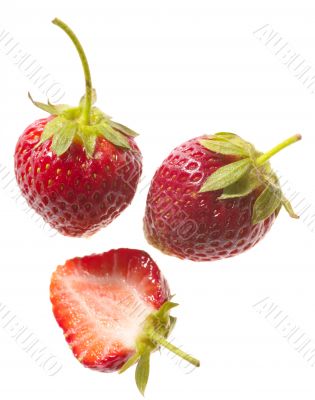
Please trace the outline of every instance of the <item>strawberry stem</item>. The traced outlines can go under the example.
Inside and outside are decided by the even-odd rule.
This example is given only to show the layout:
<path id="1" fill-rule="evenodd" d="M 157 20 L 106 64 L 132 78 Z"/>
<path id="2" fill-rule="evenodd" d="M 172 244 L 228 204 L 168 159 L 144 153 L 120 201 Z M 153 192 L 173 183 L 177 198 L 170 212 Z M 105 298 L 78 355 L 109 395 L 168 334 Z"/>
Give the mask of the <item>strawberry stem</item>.
<path id="1" fill-rule="evenodd" d="M 200 361 L 190 355 L 186 353 L 169 342 L 162 336 L 156 332 L 152 330 L 149 335 L 151 340 L 162 346 L 166 348 L 170 351 L 172 352 L 186 361 L 197 367 L 201 366 L 200 365 Z"/>
<path id="2" fill-rule="evenodd" d="M 298 134 L 287 139 L 276 146 L 267 152 L 263 154 L 256 159 L 256 164 L 257 166 L 261 166 L 266 162 L 273 156 L 279 152 L 283 149 L 296 142 L 302 139 L 302 135 Z"/>
<path id="3" fill-rule="evenodd" d="M 51 22 L 61 28 L 69 37 L 75 46 L 77 50 L 80 57 L 84 72 L 86 90 L 85 103 L 82 116 L 82 122 L 87 125 L 91 124 L 90 123 L 90 114 L 92 103 L 92 83 L 90 70 L 86 55 L 80 42 L 74 33 L 64 22 L 57 18 L 56 18 Z"/>

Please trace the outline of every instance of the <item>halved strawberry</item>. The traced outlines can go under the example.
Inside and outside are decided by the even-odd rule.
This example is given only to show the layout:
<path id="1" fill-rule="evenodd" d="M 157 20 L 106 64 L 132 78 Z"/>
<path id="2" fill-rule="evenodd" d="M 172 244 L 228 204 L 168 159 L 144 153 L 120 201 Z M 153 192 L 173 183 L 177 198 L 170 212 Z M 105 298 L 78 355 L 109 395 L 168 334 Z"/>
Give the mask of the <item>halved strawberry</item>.
<path id="1" fill-rule="evenodd" d="M 198 367 L 200 362 L 165 341 L 176 321 L 168 312 L 178 304 L 170 302 L 170 291 L 166 281 L 156 264 L 147 253 L 139 250 L 123 249 L 117 249 L 101 254 L 68 260 L 65 265 L 59 266 L 53 274 L 50 289 L 54 315 L 64 334 L 75 356 L 84 366 L 104 372 L 124 371 L 135 363 L 139 361 L 136 371 L 136 381 L 139 389 L 143 394 L 148 378 L 150 353 L 162 345 Z"/>

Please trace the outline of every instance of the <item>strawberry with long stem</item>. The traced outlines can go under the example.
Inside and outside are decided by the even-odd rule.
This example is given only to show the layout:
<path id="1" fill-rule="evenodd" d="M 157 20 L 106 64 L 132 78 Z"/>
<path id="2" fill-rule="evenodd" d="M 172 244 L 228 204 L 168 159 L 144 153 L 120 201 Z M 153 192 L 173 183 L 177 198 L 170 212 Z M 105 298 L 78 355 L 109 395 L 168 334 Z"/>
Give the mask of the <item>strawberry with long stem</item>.
<path id="1" fill-rule="evenodd" d="M 58 19 L 54 19 L 53 23 L 64 31 L 72 41 L 79 55 L 85 76 L 85 95 L 77 106 L 45 104 L 35 101 L 29 96 L 34 105 L 51 114 L 50 117 L 36 121 L 24 131 L 17 144 L 15 154 L 15 171 L 18 184 L 29 205 L 36 211 L 54 228 L 64 235 L 75 236 L 89 236 L 110 223 L 129 205 L 133 198 L 142 172 L 142 158 L 141 153 L 134 140 L 136 133 L 125 126 L 114 121 L 94 105 L 96 98 L 96 93 L 92 86 L 90 68 L 83 48 L 75 34 L 65 23 Z"/>

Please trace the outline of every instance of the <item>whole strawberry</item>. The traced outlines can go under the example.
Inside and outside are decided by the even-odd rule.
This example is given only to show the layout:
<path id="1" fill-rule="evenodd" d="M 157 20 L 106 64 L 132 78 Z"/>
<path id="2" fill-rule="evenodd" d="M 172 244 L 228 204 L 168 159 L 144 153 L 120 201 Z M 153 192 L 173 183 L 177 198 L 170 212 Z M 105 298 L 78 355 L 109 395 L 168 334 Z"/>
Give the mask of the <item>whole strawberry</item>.
<path id="1" fill-rule="evenodd" d="M 171 297 L 168 284 L 155 263 L 148 254 L 143 251 L 130 249 L 117 249 L 102 254 L 72 259 L 57 268 L 52 277 L 50 289 L 50 295 L 56 320 L 64 332 L 65 337 L 75 356 L 84 366 L 103 372 L 122 372 L 137 363 L 135 376 L 138 388 L 143 395 L 148 380 L 149 372 L 150 354 L 161 346 L 181 357 L 195 366 L 199 366 L 199 361 L 177 348 L 166 340 L 177 320 L 169 315 L 171 309 L 178 305 L 170 301 Z"/>
<path id="2" fill-rule="evenodd" d="M 53 22 L 67 33 L 76 47 L 81 58 L 86 80 L 86 93 L 77 107 L 62 105 L 43 104 L 32 100 L 35 105 L 53 115 L 48 118 L 37 120 L 26 129 L 18 141 L 15 153 L 15 173 L 18 184 L 29 205 L 44 218 L 44 220 L 61 233 L 70 236 L 89 236 L 110 223 L 129 205 L 133 198 L 142 172 L 142 156 L 134 140 L 136 133 L 113 120 L 93 105 L 97 96 L 92 88 L 90 72 L 85 54 L 76 36 L 62 21 L 55 19 Z"/>
<path id="3" fill-rule="evenodd" d="M 283 148 L 301 139 L 300 135 L 293 136 L 265 154 L 260 153 L 249 143 L 234 134 L 222 132 L 211 136 L 204 136 L 193 139 L 174 149 L 156 172 L 149 190 L 144 221 L 144 230 L 148 242 L 167 254 L 196 261 L 212 261 L 236 255 L 252 247 L 261 240 L 268 231 L 275 220 L 282 205 L 286 208 L 291 217 L 297 218 L 289 202 L 282 193 L 277 176 L 272 170 L 268 161 L 271 157 Z"/>

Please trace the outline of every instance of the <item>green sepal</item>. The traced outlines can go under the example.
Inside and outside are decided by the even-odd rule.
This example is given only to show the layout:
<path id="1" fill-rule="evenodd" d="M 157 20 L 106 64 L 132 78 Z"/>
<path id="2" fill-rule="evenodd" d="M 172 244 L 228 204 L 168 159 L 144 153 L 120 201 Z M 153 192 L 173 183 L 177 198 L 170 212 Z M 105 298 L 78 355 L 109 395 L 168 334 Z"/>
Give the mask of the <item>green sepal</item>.
<path id="1" fill-rule="evenodd" d="M 137 136 L 138 134 L 129 128 L 110 119 L 112 118 L 100 110 L 96 107 L 91 107 L 90 118 L 90 125 L 84 124 L 81 118 L 85 103 L 85 95 L 81 98 L 79 106 L 73 107 L 64 104 L 58 105 L 54 105 L 49 102 L 46 104 L 34 101 L 30 94 L 28 94 L 30 99 L 34 105 L 56 117 L 47 123 L 44 129 L 39 142 L 36 146 L 39 146 L 47 140 L 52 139 L 52 150 L 58 155 L 62 155 L 67 151 L 74 140 L 81 142 L 87 154 L 91 159 L 94 155 L 97 137 L 102 136 L 107 140 L 116 146 L 129 150 L 131 149 L 128 138 Z M 92 105 L 96 100 L 96 92 L 93 88 L 92 97 Z"/>
<path id="2" fill-rule="evenodd" d="M 257 223 L 264 220 L 283 206 L 292 218 L 298 218 L 290 203 L 284 196 L 282 192 L 276 175 L 271 168 L 268 159 L 282 148 L 300 139 L 301 135 L 295 135 L 265 154 L 257 151 L 252 144 L 244 140 L 234 133 L 226 132 L 219 132 L 210 136 L 206 139 L 201 139 L 200 144 L 205 148 L 213 152 L 224 155 L 235 157 L 237 161 L 228 164 L 218 169 L 207 178 L 198 193 L 204 193 L 210 191 L 222 190 L 219 200 L 235 199 L 246 196 L 259 189 L 260 194 L 256 200 L 253 207 L 252 224 Z"/>
<path id="3" fill-rule="evenodd" d="M 253 207 L 252 224 L 256 224 L 266 219 L 276 211 L 281 206 L 282 202 L 282 192 L 278 184 L 275 185 L 270 183 L 263 191 L 258 197 L 255 202 Z"/>
<path id="4" fill-rule="evenodd" d="M 136 369 L 135 374 L 135 378 L 137 386 L 141 394 L 144 395 L 145 390 L 147 385 L 150 371 L 150 351 L 146 352 L 145 352 L 140 356 Z"/>
<path id="5" fill-rule="evenodd" d="M 53 135 L 52 145 L 51 148 L 54 153 L 59 156 L 65 153 L 68 149 L 72 143 L 76 133 L 77 129 L 76 123 L 67 121 L 62 126 L 60 130 Z"/>
<path id="6" fill-rule="evenodd" d="M 169 301 L 168 301 L 164 303 L 156 313 L 156 317 L 162 320 L 164 320 L 167 316 L 167 319 L 169 315 L 169 311 L 174 308 L 178 306 L 179 304 Z"/>
<path id="7" fill-rule="evenodd" d="M 67 120 L 74 121 L 78 121 L 80 117 L 82 110 L 80 107 L 70 107 L 68 108 L 63 110 L 59 115 Z"/>
<path id="8" fill-rule="evenodd" d="M 206 181 L 203 185 L 200 190 L 201 194 L 203 192 L 213 191 L 223 189 L 239 180 L 250 168 L 251 161 L 249 158 L 245 158 L 232 163 L 226 165 L 220 168 L 213 173 Z"/>
<path id="9" fill-rule="evenodd" d="M 170 335 L 170 334 L 173 330 L 176 324 L 177 320 L 177 318 L 172 316 L 170 316 L 169 319 L 170 319 L 169 330 L 168 335 Z"/>
<path id="10" fill-rule="evenodd" d="M 234 155 L 243 157 L 245 156 L 249 156 L 249 155 L 246 150 L 236 144 L 233 143 L 233 141 L 217 140 L 213 138 L 208 140 L 206 139 L 200 140 L 200 144 L 207 149 L 220 154 L 229 155 Z"/>
<path id="11" fill-rule="evenodd" d="M 238 151 L 242 151 L 243 156 L 246 157 L 257 157 L 257 153 L 253 145 L 250 143 L 246 141 L 239 136 L 233 133 L 225 132 L 219 132 L 209 137 L 209 139 L 213 140 L 217 142 L 223 142 L 226 144 L 230 144 L 242 150 L 238 150 Z"/>
<path id="12" fill-rule="evenodd" d="M 92 158 L 94 154 L 96 143 L 97 135 L 95 131 L 94 127 L 88 126 L 81 126 L 77 133 L 80 138 L 81 139 L 86 152 L 89 157 Z"/>
<path id="13" fill-rule="evenodd" d="M 251 144 L 235 134 L 227 132 L 220 132 L 210 136 L 208 139 L 200 140 L 201 145 L 210 150 L 219 154 L 228 155 L 232 155 L 244 158 L 245 157 L 252 157 L 255 153 L 255 148 Z"/>
<path id="14" fill-rule="evenodd" d="M 51 138 L 52 136 L 60 131 L 64 124 L 64 122 L 62 119 L 58 118 L 55 118 L 53 119 L 47 123 L 42 134 L 39 142 L 36 147 L 40 145 L 44 142 Z"/>
<path id="15" fill-rule="evenodd" d="M 67 105 L 64 104 L 56 105 L 51 104 L 48 100 L 48 104 L 43 103 L 39 102 L 33 100 L 30 93 L 28 91 L 28 96 L 31 101 L 34 105 L 42 110 L 47 112 L 52 115 L 59 115 L 64 111 L 69 108 L 71 108 Z"/>
<path id="16" fill-rule="evenodd" d="M 218 132 L 214 134 L 213 133 L 212 137 L 216 137 L 219 141 L 219 139 L 225 140 L 234 139 L 236 137 L 238 137 L 239 136 L 235 134 L 230 132 Z"/>
<path id="17" fill-rule="evenodd" d="M 170 310 L 179 305 L 171 301 L 166 301 L 158 310 L 149 314 L 141 326 L 141 331 L 136 339 L 135 348 L 135 352 L 124 364 L 118 372 L 122 373 L 138 362 L 135 373 L 136 385 L 143 396 L 148 381 L 150 369 L 150 354 L 158 349 L 162 346 L 166 348 L 182 358 L 196 366 L 200 365 L 199 360 L 184 352 L 166 340 L 176 323 L 176 318 L 169 315 Z"/>
<path id="18" fill-rule="evenodd" d="M 263 184 L 263 178 L 253 170 L 250 170 L 236 182 L 224 188 L 222 195 L 218 198 L 222 200 L 233 198 L 243 197 L 249 194 Z"/>
<path id="19" fill-rule="evenodd" d="M 129 128 L 124 125 L 118 123 L 114 121 L 110 120 L 109 124 L 110 122 L 111 127 L 119 131 L 128 136 L 135 137 L 139 136 L 139 134 Z"/>
<path id="20" fill-rule="evenodd" d="M 96 103 L 97 99 L 97 94 L 95 89 L 93 87 L 92 92 L 92 98 L 91 103 L 92 105 Z M 81 98 L 79 103 L 80 107 L 84 107 L 85 103 L 86 95 L 83 95 Z"/>
<path id="21" fill-rule="evenodd" d="M 97 129 L 108 141 L 117 146 L 122 147 L 126 149 L 130 149 L 130 145 L 127 138 L 121 133 L 118 131 L 112 128 L 109 124 L 105 122 L 97 126 Z"/>
<path id="22" fill-rule="evenodd" d="M 300 218 L 299 215 L 296 214 L 289 200 L 283 195 L 282 196 L 282 204 L 284 207 L 286 211 L 287 211 L 291 218 L 299 219 Z"/>
<path id="23" fill-rule="evenodd" d="M 140 353 L 138 352 L 135 353 L 135 354 L 128 359 L 120 369 L 118 372 L 120 374 L 126 371 L 131 367 L 138 361 L 140 357 Z"/>

